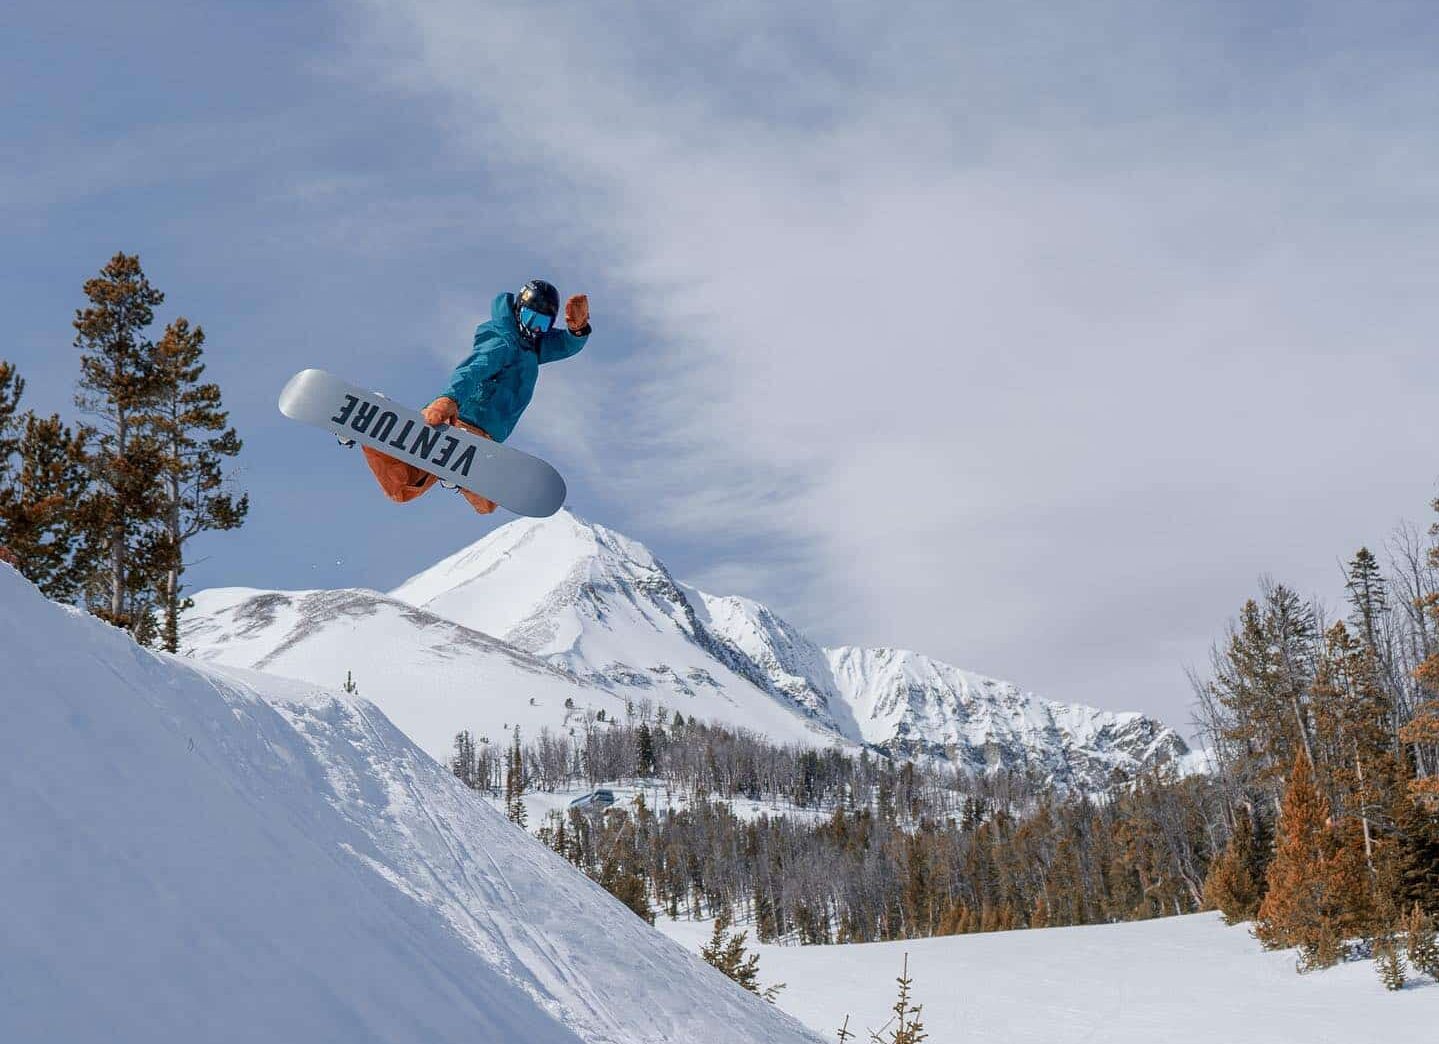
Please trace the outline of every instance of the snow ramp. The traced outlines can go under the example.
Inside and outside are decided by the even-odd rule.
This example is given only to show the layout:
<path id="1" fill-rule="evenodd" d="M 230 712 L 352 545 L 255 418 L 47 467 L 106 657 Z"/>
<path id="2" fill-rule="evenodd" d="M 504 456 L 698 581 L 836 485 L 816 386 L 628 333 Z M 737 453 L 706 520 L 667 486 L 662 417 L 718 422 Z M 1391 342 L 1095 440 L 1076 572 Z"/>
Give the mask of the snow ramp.
<path id="1" fill-rule="evenodd" d="M 44 598 L 7 565 L 0 567 L 0 1041 L 206 1041 L 483 1042 L 799 1042 L 819 1039 L 776 1008 L 743 991 L 643 923 L 582 875 L 469 793 L 364 700 L 246 671 L 208 667 L 139 648 L 124 633 Z"/>

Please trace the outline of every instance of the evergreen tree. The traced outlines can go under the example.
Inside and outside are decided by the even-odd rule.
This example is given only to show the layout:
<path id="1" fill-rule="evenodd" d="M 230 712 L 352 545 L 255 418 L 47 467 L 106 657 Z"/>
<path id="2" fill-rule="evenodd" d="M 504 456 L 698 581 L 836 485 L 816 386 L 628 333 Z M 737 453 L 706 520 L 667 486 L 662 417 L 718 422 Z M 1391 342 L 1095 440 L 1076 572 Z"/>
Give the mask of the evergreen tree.
<path id="1" fill-rule="evenodd" d="M 1347 938 L 1373 931 L 1376 915 L 1371 874 L 1367 868 L 1360 830 L 1351 822 L 1332 825 L 1326 803 L 1317 788 L 1307 758 L 1298 756 L 1284 800 L 1278 831 L 1277 849 L 1267 877 L 1268 890 L 1259 911 L 1255 934 L 1269 948 L 1296 946 L 1301 950 L 1301 968 L 1326 967 L 1344 958 Z"/>
<path id="2" fill-rule="evenodd" d="M 1283 786 L 1285 770 L 1299 750 L 1313 758 L 1307 698 L 1319 647 L 1315 611 L 1284 585 L 1266 585 L 1262 604 L 1252 599 L 1245 604 L 1223 651 L 1216 654 L 1216 675 L 1207 690 L 1220 714 L 1216 738 L 1220 758 L 1241 787 L 1266 790 L 1276 808 Z"/>
<path id="3" fill-rule="evenodd" d="M 93 490 L 81 507 L 81 522 L 98 569 L 90 585 L 89 600 L 93 612 L 140 635 L 152 610 L 149 593 L 157 564 L 145 545 L 164 510 L 159 480 L 162 460 L 159 446 L 147 430 L 147 412 L 155 406 L 160 386 L 152 361 L 152 346 L 144 336 L 164 295 L 149 284 L 137 256 L 118 253 L 83 287 L 90 304 L 75 313 L 76 346 L 82 353 L 77 405 L 97 421 L 87 462 Z"/>
<path id="4" fill-rule="evenodd" d="M 1264 877 L 1268 844 L 1251 812 L 1246 808 L 1239 811 L 1229 840 L 1220 856 L 1212 862 L 1204 886 L 1205 906 L 1221 911 L 1226 923 L 1231 925 L 1256 918 L 1264 893 Z"/>
<path id="5" fill-rule="evenodd" d="M 1376 968 L 1382 982 L 1387 990 L 1396 991 L 1403 989 L 1405 982 L 1403 962 L 1392 935 L 1386 934 L 1375 940 L 1374 949 Z"/>
<path id="6" fill-rule="evenodd" d="M 875 1044 L 919 1044 L 928 1037 L 921 1020 L 922 1006 L 914 1004 L 912 998 L 912 980 L 908 973 L 906 952 L 904 958 L 901 976 L 897 980 L 899 989 L 895 1004 L 891 1010 L 891 1019 L 877 1032 L 871 1032 L 871 1041 Z"/>
<path id="7" fill-rule="evenodd" d="M 61 422 L 59 416 L 41 418 L 32 413 L 20 414 L 18 409 L 24 383 L 11 365 L 0 360 L 0 545 L 8 549 L 15 566 L 50 598 L 67 602 L 77 596 L 85 569 L 81 536 L 74 519 L 75 507 L 83 499 L 88 479 L 84 464 L 84 441 Z"/>
<path id="8" fill-rule="evenodd" d="M 474 741 L 468 730 L 463 730 L 455 736 L 455 751 L 451 766 L 453 774 L 466 786 L 472 789 L 478 789 L 478 768 Z"/>
<path id="9" fill-rule="evenodd" d="M 1416 764 L 1419 768 L 1418 775 L 1407 784 L 1413 800 L 1433 812 L 1439 812 L 1439 699 L 1428 699 L 1418 708 L 1412 717 L 1399 731 L 1400 740 L 1411 747 Z M 1416 671 L 1416 677 L 1429 691 L 1439 691 L 1439 653 L 1434 653 Z M 1439 624 L 1439 612 L 1435 621 Z M 1424 766 L 1433 766 L 1426 771 Z"/>
<path id="10" fill-rule="evenodd" d="M 1407 793 L 1396 795 L 1393 803 L 1396 811 L 1393 817 L 1395 828 L 1393 839 L 1398 875 L 1396 899 L 1404 909 L 1417 903 L 1431 916 L 1439 916 L 1439 811 L 1432 811 L 1421 802 L 1413 799 Z"/>
<path id="11" fill-rule="evenodd" d="M 623 904 L 649 924 L 654 924 L 655 917 L 648 900 L 648 890 L 644 878 L 613 856 L 605 860 L 596 879 L 598 883 Z"/>
<path id="12" fill-rule="evenodd" d="M 636 769 L 637 775 L 647 778 L 655 775 L 655 749 L 653 736 L 648 724 L 642 722 L 636 731 Z"/>
<path id="13" fill-rule="evenodd" d="M 1259 908 L 1255 934 L 1269 949 L 1296 946 L 1316 951 L 1320 961 L 1338 958 L 1337 948 L 1343 944 L 1333 916 L 1333 903 L 1322 870 L 1334 856 L 1335 843 L 1327 823 L 1328 811 L 1315 785 L 1308 757 L 1301 751 L 1295 758 L 1284 797 L 1277 832 L 1277 849 L 1267 875 L 1267 892 Z"/>
<path id="14" fill-rule="evenodd" d="M 1405 919 L 1403 930 L 1409 962 L 1414 969 L 1439 980 L 1439 945 L 1433 920 L 1416 901 Z"/>
<path id="15" fill-rule="evenodd" d="M 228 421 L 218 384 L 202 382 L 204 332 L 181 317 L 170 323 L 153 349 L 151 362 L 157 386 L 155 400 L 146 419 L 160 454 L 161 516 L 157 550 L 163 570 L 159 593 L 163 616 L 162 645 L 171 652 L 178 651 L 179 615 L 191 603 L 180 598 L 185 545 L 200 532 L 238 529 L 248 512 L 248 495 L 236 496 L 224 488 L 223 460 L 237 455 L 243 445 Z"/>
<path id="16" fill-rule="evenodd" d="M 19 431 L 21 420 L 19 406 L 26 385 L 14 365 L 4 360 L 0 360 L 0 483 L 8 479 L 13 457 L 19 449 Z"/>
<path id="17" fill-rule="evenodd" d="M 1387 587 L 1377 559 L 1367 547 L 1361 547 L 1346 568 L 1346 592 L 1351 609 L 1350 622 L 1369 649 L 1378 655 L 1383 647 L 1382 634 L 1383 619 L 1389 610 Z"/>
<path id="18" fill-rule="evenodd" d="M 731 923 L 727 914 L 721 913 L 715 920 L 710 941 L 702 947 L 700 952 L 703 959 L 746 990 L 773 1001 L 785 984 L 777 984 L 764 989 L 759 984 L 759 955 L 746 951 L 747 933 L 742 931 L 729 931 Z"/>
<path id="19" fill-rule="evenodd" d="M 1322 787 L 1335 818 L 1357 823 L 1362 833 L 1366 862 L 1373 867 L 1375 823 L 1397 783 L 1398 769 L 1394 760 L 1389 722 L 1391 709 L 1373 648 L 1349 633 L 1348 627 L 1340 621 L 1326 633 L 1324 653 L 1310 690 L 1314 750 L 1322 773 Z"/>
<path id="20" fill-rule="evenodd" d="M 520 727 L 516 725 L 512 738 L 512 743 L 507 760 L 505 786 L 506 816 L 521 829 L 527 828 L 528 812 L 522 797 L 527 787 L 524 770 L 524 757 L 520 737 Z"/>

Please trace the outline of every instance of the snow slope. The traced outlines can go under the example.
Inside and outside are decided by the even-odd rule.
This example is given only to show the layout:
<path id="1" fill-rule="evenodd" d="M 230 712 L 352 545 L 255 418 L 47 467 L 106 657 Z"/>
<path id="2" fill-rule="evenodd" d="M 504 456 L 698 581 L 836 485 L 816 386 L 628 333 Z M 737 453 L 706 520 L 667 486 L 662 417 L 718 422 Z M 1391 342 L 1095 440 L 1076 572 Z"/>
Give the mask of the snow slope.
<path id="1" fill-rule="evenodd" d="M 929 1038 L 935 1044 L 1155 1044 L 1215 1044 L 1352 1044 L 1430 1039 L 1439 1020 L 1439 985 L 1424 977 L 1394 995 L 1383 990 L 1370 960 L 1302 976 L 1295 973 L 1293 952 L 1264 953 L 1243 927 L 1227 927 L 1212 913 L 1133 923 L 971 935 L 875 944 L 808 947 L 758 946 L 761 982 L 786 982 L 777 1004 L 832 1040 L 847 1013 L 860 1041 L 888 1017 L 905 953 Z M 662 922 L 662 929 L 694 951 L 709 937 L 709 926 L 695 922 Z"/>
<path id="2" fill-rule="evenodd" d="M 503 744 L 506 728 L 518 724 L 532 737 L 542 725 L 558 729 L 587 709 L 623 715 L 624 700 L 494 638 L 373 591 L 359 589 L 290 592 L 227 588 L 199 592 L 184 628 L 184 644 L 194 658 L 211 663 L 250 668 L 337 689 L 350 674 L 362 695 L 376 703 L 405 733 L 431 755 L 442 760 L 451 752 L 455 734 L 463 728 Z M 575 713 L 566 712 L 565 700 L 574 701 Z"/>
<path id="3" fill-rule="evenodd" d="M 215 669 L 139 649 L 123 633 L 44 599 L 8 567 L 0 566 L 0 889 L 6 903 L 0 943 L 0 1041 L 365 1041 L 690 1042 L 814 1040 L 800 1026 L 670 943 L 460 785 L 366 701 L 250 672 Z"/>

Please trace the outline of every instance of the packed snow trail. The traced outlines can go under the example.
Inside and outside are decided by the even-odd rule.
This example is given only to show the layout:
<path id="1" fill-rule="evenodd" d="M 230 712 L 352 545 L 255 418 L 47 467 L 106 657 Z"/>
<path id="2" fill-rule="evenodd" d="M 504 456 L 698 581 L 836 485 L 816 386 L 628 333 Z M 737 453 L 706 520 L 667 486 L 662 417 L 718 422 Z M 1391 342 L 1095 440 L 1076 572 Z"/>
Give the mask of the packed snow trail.
<path id="1" fill-rule="evenodd" d="M 608 895 L 468 792 L 365 701 L 249 672 L 207 669 L 135 646 L 122 632 L 44 599 L 8 567 L 0 566 L 0 888 L 6 907 L 0 941 L 0 1040 L 214 1041 L 567 1042 L 814 1041 L 806 1030 L 647 927 Z"/>

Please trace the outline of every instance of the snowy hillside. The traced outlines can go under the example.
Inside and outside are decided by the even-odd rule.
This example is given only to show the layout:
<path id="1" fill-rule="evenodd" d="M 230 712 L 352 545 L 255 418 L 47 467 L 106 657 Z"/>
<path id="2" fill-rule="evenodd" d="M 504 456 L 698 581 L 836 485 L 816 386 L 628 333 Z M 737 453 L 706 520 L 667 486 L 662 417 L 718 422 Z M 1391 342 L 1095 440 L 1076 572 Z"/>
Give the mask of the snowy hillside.
<path id="1" fill-rule="evenodd" d="M 669 1042 L 813 1040 L 801 1027 L 661 937 L 592 883 L 475 798 L 366 701 L 263 675 L 204 667 L 137 648 L 122 632 L 46 601 L 9 567 L 0 566 L 0 862 L 0 893 L 7 897 L 0 951 L 0 1041 L 388 1041 Z"/>
<path id="2" fill-rule="evenodd" d="M 562 702 L 569 694 L 580 707 L 622 709 L 626 701 L 643 700 L 692 716 L 763 731 L 777 741 L 871 746 L 895 753 L 939 755 L 978 771 L 1000 767 L 1029 770 L 1063 784 L 1099 789 L 1119 770 L 1129 772 L 1185 754 L 1181 737 L 1152 718 L 1042 700 L 1010 684 L 983 677 L 908 651 L 821 647 L 768 608 L 745 598 L 712 596 L 680 583 L 644 545 L 564 511 L 547 520 L 517 519 L 415 576 L 385 597 L 373 592 L 265 592 L 234 589 L 201 593 L 183 631 L 185 646 L 199 658 L 335 685 L 351 669 L 362 689 L 428 750 L 442 756 L 460 727 L 495 736 L 517 721 L 528 729 L 573 723 Z"/>
<path id="3" fill-rule="evenodd" d="M 786 982 L 777 1004 L 832 1041 L 846 1014 L 861 1042 L 888 1017 L 905 952 L 930 1042 L 949 1044 L 1156 1044 L 1214 1044 L 1349 1044 L 1430 1039 L 1439 1020 L 1439 983 L 1418 978 L 1397 995 L 1384 991 L 1370 960 L 1296 976 L 1293 952 L 1263 952 L 1244 927 L 1226 927 L 1214 913 L 1121 924 L 967 935 L 862 945 L 790 947 L 757 946 L 762 982 Z M 694 950 L 708 938 L 708 926 L 694 922 L 661 922 L 661 929 Z"/>
<path id="4" fill-rule="evenodd" d="M 625 701 L 614 693 L 587 684 L 537 658 L 479 632 L 369 590 L 272 592 L 230 587 L 199 592 L 185 628 L 185 642 L 195 658 L 214 663 L 245 667 L 337 689 L 352 674 L 361 695 L 377 703 L 408 736 L 434 757 L 443 759 L 451 750 L 455 734 L 463 728 L 493 738 L 518 723 L 532 736 L 541 726 L 562 727 L 569 713 L 564 701 L 573 700 L 578 715 L 587 708 L 622 715 Z"/>

